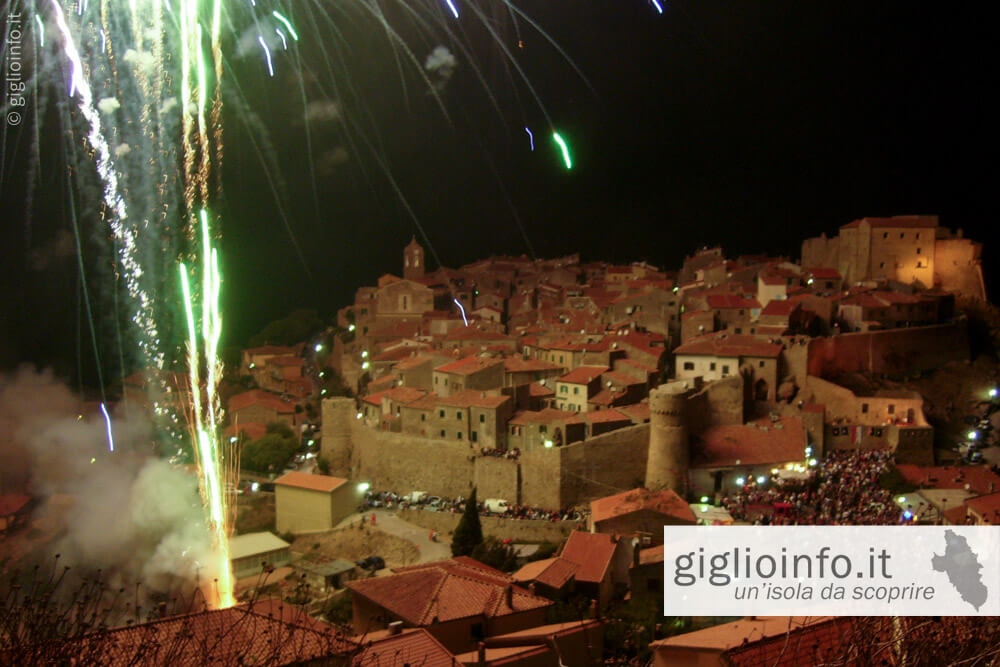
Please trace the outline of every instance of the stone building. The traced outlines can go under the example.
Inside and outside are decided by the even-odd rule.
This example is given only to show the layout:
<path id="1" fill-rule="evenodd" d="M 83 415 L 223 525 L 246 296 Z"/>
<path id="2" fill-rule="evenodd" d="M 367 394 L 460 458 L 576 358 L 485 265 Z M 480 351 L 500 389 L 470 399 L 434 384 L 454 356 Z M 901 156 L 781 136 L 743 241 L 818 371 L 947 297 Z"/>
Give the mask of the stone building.
<path id="1" fill-rule="evenodd" d="M 775 400 L 779 377 L 779 362 L 782 344 L 760 340 L 748 334 L 730 334 L 723 332 L 697 338 L 674 349 L 676 379 L 691 379 L 698 377 L 711 381 L 728 377 L 740 373 L 744 374 L 751 384 L 753 396 L 758 400 Z"/>
<path id="2" fill-rule="evenodd" d="M 279 568 L 288 565 L 290 561 L 290 545 L 270 532 L 261 532 L 232 536 L 229 542 L 229 554 L 234 576 L 238 579 L 258 575 L 266 568 Z"/>
<path id="3" fill-rule="evenodd" d="M 299 472 L 289 472 L 275 480 L 276 531 L 280 533 L 330 530 L 345 518 L 356 511 L 364 496 L 358 485 L 352 484 L 345 479 L 323 475 L 317 475 Z"/>

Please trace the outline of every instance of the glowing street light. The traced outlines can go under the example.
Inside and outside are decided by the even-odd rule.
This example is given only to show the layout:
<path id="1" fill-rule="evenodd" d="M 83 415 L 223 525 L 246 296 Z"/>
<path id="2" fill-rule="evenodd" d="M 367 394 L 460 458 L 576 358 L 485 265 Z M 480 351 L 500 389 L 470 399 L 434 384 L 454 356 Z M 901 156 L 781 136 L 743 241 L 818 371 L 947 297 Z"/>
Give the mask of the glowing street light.
<path id="1" fill-rule="evenodd" d="M 738 477 L 735 481 L 735 482 L 738 486 L 742 486 L 746 483 L 744 482 L 746 481 L 744 477 Z"/>
<path id="2" fill-rule="evenodd" d="M 361 356 L 363 358 L 367 358 L 368 356 L 368 352 L 369 351 L 366 350 L 362 351 Z"/>
<path id="3" fill-rule="evenodd" d="M 814 467 L 818 464 L 817 459 L 813 458 L 809 459 L 809 465 L 812 467 Z"/>
<path id="4" fill-rule="evenodd" d="M 552 448 L 554 443 L 553 442 L 552 440 L 546 440 L 544 443 L 545 448 Z"/>
<path id="5" fill-rule="evenodd" d="M 350 332 L 354 332 L 356 328 L 357 327 L 353 324 L 350 324 L 348 328 L 349 333 Z"/>
<path id="6" fill-rule="evenodd" d="M 904 496 L 899 496 L 898 498 L 898 502 L 901 503 L 901 504 L 906 502 L 906 497 Z"/>
<path id="7" fill-rule="evenodd" d="M 359 411 L 356 415 L 356 417 L 359 421 L 360 420 L 363 418 L 363 414 L 360 412 Z"/>
<path id="8" fill-rule="evenodd" d="M 320 353 L 318 352 L 322 352 L 323 348 L 323 346 L 321 343 L 317 343 L 314 347 L 315 352 Z"/>
<path id="9" fill-rule="evenodd" d="M 990 398 L 996 398 L 1000 392 L 998 392 L 998 389 L 994 387 L 989 390 L 988 394 Z"/>
<path id="10" fill-rule="evenodd" d="M 368 491 L 370 487 L 370 484 L 366 482 L 362 482 L 357 485 L 357 488 L 360 493 L 364 493 Z"/>
<path id="11" fill-rule="evenodd" d="M 707 496 L 703 496 L 700 498 L 700 502 L 703 503 L 707 503 L 709 499 Z"/>
<path id="12" fill-rule="evenodd" d="M 976 440 L 978 437 L 978 432 L 976 431 L 971 431 L 967 434 L 967 438 L 970 440 Z"/>
<path id="13" fill-rule="evenodd" d="M 765 476 L 762 475 L 757 477 L 757 483 L 762 485 L 762 484 L 766 483 L 767 479 Z"/>

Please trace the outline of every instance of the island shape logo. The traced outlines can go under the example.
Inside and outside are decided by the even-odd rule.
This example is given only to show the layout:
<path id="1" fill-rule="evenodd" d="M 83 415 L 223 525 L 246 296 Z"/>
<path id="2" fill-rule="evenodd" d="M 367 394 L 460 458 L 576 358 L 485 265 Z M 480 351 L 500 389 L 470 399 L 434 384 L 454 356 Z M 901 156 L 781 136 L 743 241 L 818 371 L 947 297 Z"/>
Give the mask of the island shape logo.
<path id="1" fill-rule="evenodd" d="M 988 597 L 988 590 L 982 581 L 980 573 L 982 568 L 977 555 L 970 547 L 966 538 L 949 529 L 945 533 L 946 548 L 943 555 L 934 554 L 931 561 L 933 570 L 946 573 L 951 584 L 958 592 L 964 601 L 970 604 L 978 611 L 986 601 Z"/>

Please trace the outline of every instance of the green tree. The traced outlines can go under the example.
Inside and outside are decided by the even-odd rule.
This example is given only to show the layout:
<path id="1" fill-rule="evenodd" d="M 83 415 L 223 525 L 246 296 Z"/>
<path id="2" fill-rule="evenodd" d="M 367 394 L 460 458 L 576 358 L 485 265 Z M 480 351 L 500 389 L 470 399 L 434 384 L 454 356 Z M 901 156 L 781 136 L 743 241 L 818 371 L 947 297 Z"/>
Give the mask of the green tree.
<path id="1" fill-rule="evenodd" d="M 294 311 L 286 317 L 269 323 L 257 334 L 250 339 L 249 346 L 256 347 L 268 344 L 283 345 L 290 345 L 304 341 L 324 328 L 324 323 L 318 316 L 316 310 L 300 309 Z"/>
<path id="2" fill-rule="evenodd" d="M 469 556 L 484 540 L 481 524 L 478 511 L 477 494 L 475 487 L 465 505 L 465 510 L 454 532 L 451 547 L 453 556 Z"/>
<path id="3" fill-rule="evenodd" d="M 324 456 L 317 457 L 317 468 L 319 472 L 324 475 L 329 475 L 330 471 L 330 463 L 328 459 Z"/>
<path id="4" fill-rule="evenodd" d="M 486 565 L 505 572 L 512 572 L 517 568 L 516 555 L 511 547 L 496 537 L 489 537 L 472 550 L 471 557 Z"/>
<path id="5" fill-rule="evenodd" d="M 267 433 L 262 437 L 244 444 L 241 453 L 241 467 L 248 470 L 264 474 L 274 471 L 278 471 L 285 467 L 298 450 L 299 444 L 291 428 L 284 424 L 268 424 Z"/>

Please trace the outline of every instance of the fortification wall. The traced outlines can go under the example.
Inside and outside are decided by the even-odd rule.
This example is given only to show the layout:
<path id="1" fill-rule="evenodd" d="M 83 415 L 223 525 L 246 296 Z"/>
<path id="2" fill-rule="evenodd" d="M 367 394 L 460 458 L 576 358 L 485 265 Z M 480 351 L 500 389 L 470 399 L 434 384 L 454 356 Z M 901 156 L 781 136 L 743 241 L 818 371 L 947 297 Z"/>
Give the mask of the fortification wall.
<path id="1" fill-rule="evenodd" d="M 802 256 L 801 266 L 806 267 L 824 267 L 837 268 L 839 261 L 839 241 L 837 237 L 828 238 L 824 235 L 822 236 L 803 240 L 801 252 Z"/>
<path id="2" fill-rule="evenodd" d="M 952 361 L 968 361 L 970 354 L 967 327 L 965 320 L 947 324 L 872 332 L 842 334 L 834 337 L 812 339 L 809 344 L 808 374 L 820 377 L 831 377 L 840 373 L 867 372 L 882 374 L 897 374 L 915 371 L 932 370 Z"/>
<path id="3" fill-rule="evenodd" d="M 967 297 L 983 300 L 986 298 L 980 259 L 982 246 L 968 239 L 957 238 L 955 239 L 938 239 L 935 244 L 934 282 L 943 289 Z"/>
<path id="4" fill-rule="evenodd" d="M 520 467 L 517 461 L 508 459 L 488 456 L 484 457 L 480 456 L 474 461 L 474 483 L 477 490 L 478 497 L 482 499 L 491 498 L 502 498 L 511 503 L 521 504 L 520 477 Z"/>
<path id="5" fill-rule="evenodd" d="M 558 543 L 567 538 L 572 531 L 578 527 L 583 528 L 582 522 L 505 519 L 496 517 L 481 516 L 480 520 L 485 536 L 493 536 L 518 542 L 547 542 Z M 430 512 L 423 510 L 400 510 L 397 514 L 403 520 L 428 529 L 435 529 L 440 535 L 439 539 L 445 543 L 450 542 L 451 536 L 461 517 L 461 513 L 439 512 Z"/>
<path id="6" fill-rule="evenodd" d="M 341 397 L 323 399 L 321 408 L 322 414 L 322 425 L 321 454 L 330 464 L 330 474 L 336 476 L 350 475 L 351 462 L 352 436 L 351 437 L 352 422 L 356 421 L 356 407 L 353 399 Z"/>
<path id="7" fill-rule="evenodd" d="M 558 504 L 541 506 L 558 508 L 577 505 L 593 499 L 641 486 L 646 474 L 646 464 L 649 452 L 650 424 L 641 424 L 611 432 L 556 449 L 559 455 L 560 498 Z M 528 489 L 525 484 L 525 503 L 531 505 L 537 504 L 529 501 Z"/>

